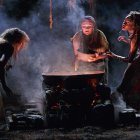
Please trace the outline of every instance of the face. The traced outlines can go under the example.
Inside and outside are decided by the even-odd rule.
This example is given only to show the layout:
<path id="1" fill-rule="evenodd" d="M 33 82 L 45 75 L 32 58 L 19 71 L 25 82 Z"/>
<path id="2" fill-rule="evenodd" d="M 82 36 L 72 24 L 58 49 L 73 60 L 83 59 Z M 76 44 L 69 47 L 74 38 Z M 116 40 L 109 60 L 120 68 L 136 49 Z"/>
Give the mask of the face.
<path id="1" fill-rule="evenodd" d="M 19 51 L 26 48 L 28 44 L 28 41 L 25 39 L 23 39 L 21 43 L 18 44 L 17 52 L 18 51 Z"/>
<path id="2" fill-rule="evenodd" d="M 85 22 L 82 22 L 81 26 L 83 34 L 86 35 L 91 35 L 94 31 L 95 25 L 92 23 L 88 21 L 83 21 Z"/>
<path id="3" fill-rule="evenodd" d="M 129 18 L 125 18 L 125 20 L 123 22 L 122 26 L 122 30 L 125 31 L 131 32 L 134 31 L 134 27 L 135 27 L 134 21 L 133 21 Z"/>

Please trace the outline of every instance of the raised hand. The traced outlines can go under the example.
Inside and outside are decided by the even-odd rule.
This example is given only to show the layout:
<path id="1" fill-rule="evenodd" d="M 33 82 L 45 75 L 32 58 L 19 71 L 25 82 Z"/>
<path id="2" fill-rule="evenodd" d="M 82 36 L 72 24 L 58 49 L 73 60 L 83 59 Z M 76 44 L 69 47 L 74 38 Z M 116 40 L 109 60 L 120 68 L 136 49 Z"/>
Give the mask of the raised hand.
<path id="1" fill-rule="evenodd" d="M 122 41 L 126 43 L 129 43 L 131 41 L 124 36 L 119 36 L 118 39 L 118 41 Z"/>

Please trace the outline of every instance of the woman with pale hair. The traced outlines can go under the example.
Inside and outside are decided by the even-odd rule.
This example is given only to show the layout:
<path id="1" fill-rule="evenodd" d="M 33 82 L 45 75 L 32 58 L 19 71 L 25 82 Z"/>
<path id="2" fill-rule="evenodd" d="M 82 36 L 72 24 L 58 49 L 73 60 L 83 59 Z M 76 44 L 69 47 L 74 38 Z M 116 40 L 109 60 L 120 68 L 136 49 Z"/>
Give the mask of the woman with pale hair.
<path id="1" fill-rule="evenodd" d="M 5 71 L 12 67 L 11 63 L 10 65 L 8 64 L 12 58 L 15 60 L 16 60 L 18 54 L 21 50 L 27 46 L 27 44 L 29 41 L 30 40 L 28 35 L 22 30 L 18 28 L 9 28 L 11 29 L 6 29 L 0 36 L 0 77 L 1 83 L 3 88 L 6 93 L 7 96 L 9 96 L 13 95 L 13 93 L 9 87 L 7 85 L 5 79 Z"/>

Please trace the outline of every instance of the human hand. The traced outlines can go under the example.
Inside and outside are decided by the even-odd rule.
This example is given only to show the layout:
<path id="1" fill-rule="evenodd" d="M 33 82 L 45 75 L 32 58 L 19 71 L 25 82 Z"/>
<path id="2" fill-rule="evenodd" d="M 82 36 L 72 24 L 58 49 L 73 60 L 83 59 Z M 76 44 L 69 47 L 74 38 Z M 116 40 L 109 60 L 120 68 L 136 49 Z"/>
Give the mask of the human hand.
<path id="1" fill-rule="evenodd" d="M 96 55 L 90 56 L 88 58 L 88 62 L 96 62 L 94 61 L 98 60 L 98 58 L 99 54 L 94 54 Z"/>
<path id="2" fill-rule="evenodd" d="M 88 62 L 95 62 L 95 61 L 107 58 L 110 56 L 113 56 L 111 54 L 105 53 L 101 54 L 97 53 L 96 52 L 94 56 L 90 56 L 88 60 Z"/>
<path id="3" fill-rule="evenodd" d="M 128 43 L 129 43 L 129 39 L 128 39 L 124 36 L 119 36 L 118 39 L 118 41 L 122 41 Z"/>
<path id="4" fill-rule="evenodd" d="M 92 62 L 96 61 L 96 59 L 92 57 L 91 56 L 88 60 L 88 62 Z"/>
<path id="5" fill-rule="evenodd" d="M 123 41 L 127 38 L 124 36 L 119 36 L 118 39 L 118 41 Z"/>
<path id="6" fill-rule="evenodd" d="M 90 62 L 91 59 L 91 62 L 93 58 L 96 57 L 95 54 L 88 54 L 82 53 L 78 53 L 78 55 L 77 59 L 80 61 L 86 62 Z"/>
<path id="7" fill-rule="evenodd" d="M 115 54 L 112 52 L 110 51 L 106 53 L 106 56 L 109 57 L 113 57 Z"/>

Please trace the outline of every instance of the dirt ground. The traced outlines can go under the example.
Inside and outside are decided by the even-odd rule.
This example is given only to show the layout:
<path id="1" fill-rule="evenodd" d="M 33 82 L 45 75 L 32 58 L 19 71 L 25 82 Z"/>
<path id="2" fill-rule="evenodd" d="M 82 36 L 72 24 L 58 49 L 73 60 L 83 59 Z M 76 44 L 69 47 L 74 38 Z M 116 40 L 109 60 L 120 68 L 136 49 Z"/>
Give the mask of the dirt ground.
<path id="1" fill-rule="evenodd" d="M 32 129 L 24 130 L 9 130 L 1 129 L 4 125 L 5 128 L 5 125 L 0 124 L 0 136 L 0 140 L 140 140 L 140 123 L 136 125 L 133 124 L 125 126 L 121 124 L 122 125 L 116 124 L 111 128 L 110 129 L 106 128 L 102 128 L 97 126 L 85 126 L 78 128 L 67 129 L 61 128 L 45 129 L 47 128 L 30 130 Z"/>
<path id="2" fill-rule="evenodd" d="M 1 131 L 0 134 L 0 140 L 140 140 L 140 127 L 138 126 L 121 126 L 110 129 L 100 128 L 101 127 L 86 126 L 86 127 L 71 129 L 65 129 L 61 128 L 57 129 L 52 129 L 34 130 L 25 130 L 7 131 Z"/>

